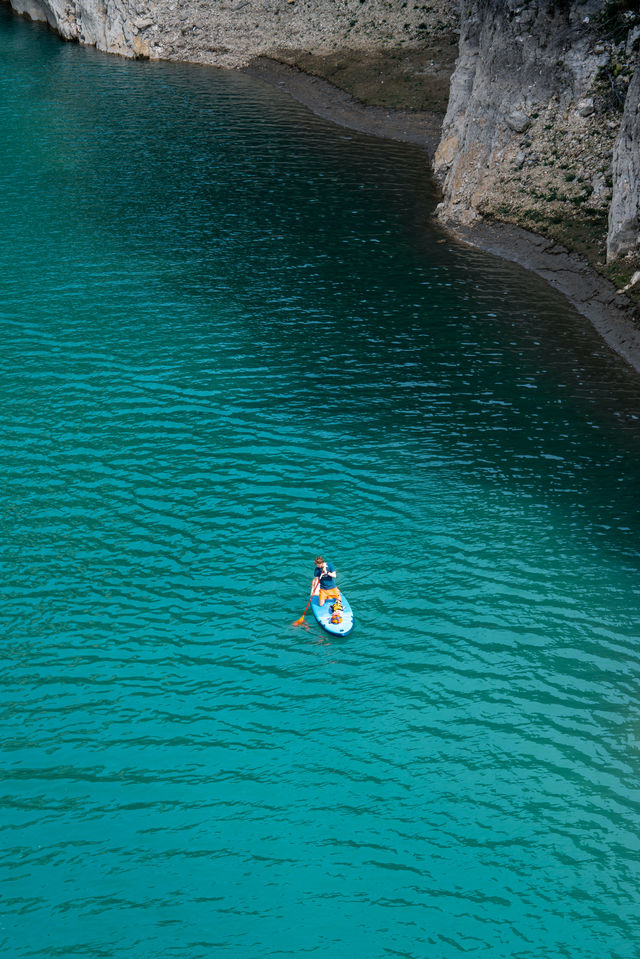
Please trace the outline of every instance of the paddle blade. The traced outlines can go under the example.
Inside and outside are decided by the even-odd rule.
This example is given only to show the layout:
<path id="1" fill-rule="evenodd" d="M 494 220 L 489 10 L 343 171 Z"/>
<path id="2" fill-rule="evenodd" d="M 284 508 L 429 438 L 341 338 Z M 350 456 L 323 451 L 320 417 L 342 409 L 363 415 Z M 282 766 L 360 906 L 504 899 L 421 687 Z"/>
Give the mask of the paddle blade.
<path id="1" fill-rule="evenodd" d="M 304 622 L 304 618 L 307 611 L 311 603 L 312 597 L 310 597 L 306 607 L 301 617 L 292 624 L 292 626 L 304 626 L 305 628 L 309 628 Z"/>

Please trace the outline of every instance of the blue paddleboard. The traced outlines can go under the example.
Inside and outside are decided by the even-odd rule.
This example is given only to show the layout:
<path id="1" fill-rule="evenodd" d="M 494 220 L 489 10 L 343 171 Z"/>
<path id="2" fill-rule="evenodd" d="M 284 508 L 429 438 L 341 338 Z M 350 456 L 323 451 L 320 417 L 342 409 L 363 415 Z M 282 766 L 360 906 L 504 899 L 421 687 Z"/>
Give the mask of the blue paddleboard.
<path id="1" fill-rule="evenodd" d="M 317 596 L 313 596 L 311 603 L 311 608 L 316 619 L 320 626 L 328 632 L 335 635 L 343 636 L 350 632 L 353 627 L 354 620 L 352 608 L 341 591 L 341 601 L 344 609 L 341 611 L 342 619 L 341 623 L 331 623 L 332 607 L 333 603 L 331 599 L 327 599 L 322 607 L 320 607 Z"/>

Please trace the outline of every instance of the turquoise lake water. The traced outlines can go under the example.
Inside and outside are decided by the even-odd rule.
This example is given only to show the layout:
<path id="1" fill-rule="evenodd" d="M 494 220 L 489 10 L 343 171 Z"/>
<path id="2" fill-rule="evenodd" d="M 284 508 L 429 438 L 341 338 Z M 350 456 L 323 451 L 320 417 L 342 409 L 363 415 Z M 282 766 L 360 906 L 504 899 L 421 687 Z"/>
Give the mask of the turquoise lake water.
<path id="1" fill-rule="evenodd" d="M 640 953 L 640 518 L 640 380 L 563 300 L 526 272 L 454 244 L 429 224 L 436 196 L 419 151 L 351 133 L 315 118 L 285 95 L 248 77 L 192 66 L 123 61 L 69 44 L 0 10 L 1 77 L 0 314 L 2 428 L 2 729 L 0 954 L 5 958 L 120 959 L 460 957 L 633 959 Z M 334 563 L 358 619 L 350 637 L 334 642 L 313 623 L 297 629 L 318 550 Z"/>

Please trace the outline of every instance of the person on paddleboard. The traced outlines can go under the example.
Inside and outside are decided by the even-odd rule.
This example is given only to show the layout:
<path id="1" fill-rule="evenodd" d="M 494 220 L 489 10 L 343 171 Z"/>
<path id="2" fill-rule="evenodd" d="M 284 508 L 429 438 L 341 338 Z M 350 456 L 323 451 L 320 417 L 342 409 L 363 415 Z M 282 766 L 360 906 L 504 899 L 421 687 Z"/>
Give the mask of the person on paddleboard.
<path id="1" fill-rule="evenodd" d="M 326 562 L 322 556 L 317 556 L 314 561 L 315 567 L 311 590 L 312 596 L 319 587 L 318 599 L 319 601 L 319 606 L 323 606 L 327 599 L 340 599 L 340 593 L 336 585 L 337 572 L 332 564 Z"/>

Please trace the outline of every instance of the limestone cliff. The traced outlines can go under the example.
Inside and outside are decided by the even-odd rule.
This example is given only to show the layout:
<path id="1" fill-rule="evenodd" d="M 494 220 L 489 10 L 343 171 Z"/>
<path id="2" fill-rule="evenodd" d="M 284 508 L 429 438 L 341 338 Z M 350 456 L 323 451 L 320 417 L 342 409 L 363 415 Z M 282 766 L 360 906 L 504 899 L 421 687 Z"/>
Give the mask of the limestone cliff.
<path id="1" fill-rule="evenodd" d="M 444 197 L 438 213 L 444 221 L 468 225 L 482 217 L 510 222 L 554 239 L 588 257 L 599 269 L 605 269 L 609 207 L 611 211 L 608 244 L 609 258 L 634 250 L 638 235 L 639 154 L 638 117 L 638 76 L 626 91 L 637 57 L 640 18 L 636 4 L 617 0 L 470 0 L 463 5 L 459 57 L 452 80 L 449 103 L 434 167 L 443 184 Z M 622 122 L 622 107 L 626 99 L 628 105 Z"/>
<path id="2" fill-rule="evenodd" d="M 65 39 L 97 46 L 101 50 L 128 56 L 147 56 L 149 49 L 141 34 L 153 25 L 152 4 L 138 4 L 124 0 L 9 0 L 16 13 L 24 14 L 34 20 L 45 21 Z"/>
<path id="3" fill-rule="evenodd" d="M 609 228 L 607 248 L 609 259 L 623 256 L 637 258 L 640 254 L 640 67 L 636 67 L 635 73 L 627 93 L 623 117 L 614 152 L 613 163 L 613 193 L 609 216 Z"/>

